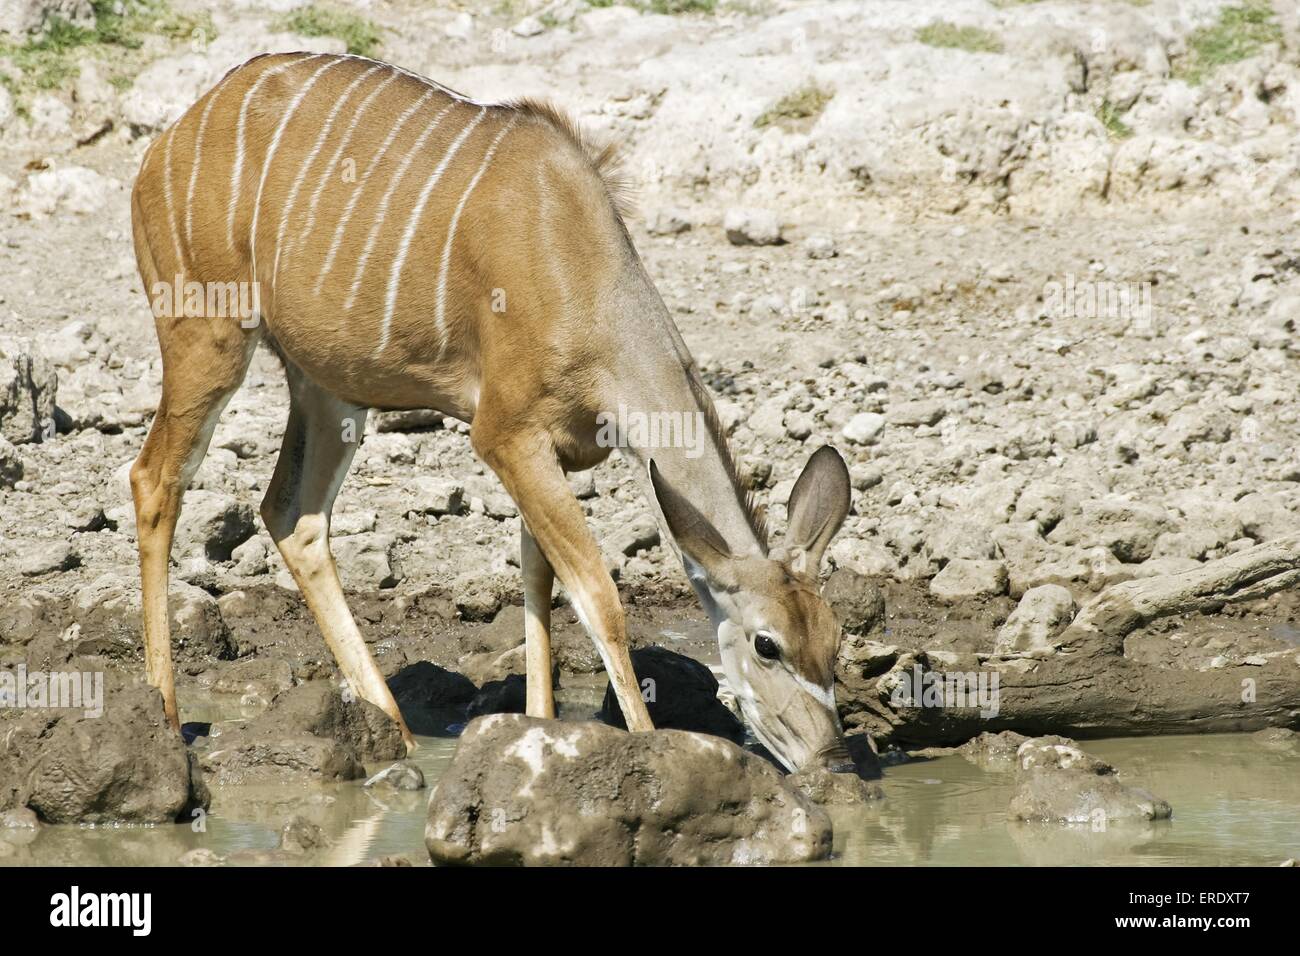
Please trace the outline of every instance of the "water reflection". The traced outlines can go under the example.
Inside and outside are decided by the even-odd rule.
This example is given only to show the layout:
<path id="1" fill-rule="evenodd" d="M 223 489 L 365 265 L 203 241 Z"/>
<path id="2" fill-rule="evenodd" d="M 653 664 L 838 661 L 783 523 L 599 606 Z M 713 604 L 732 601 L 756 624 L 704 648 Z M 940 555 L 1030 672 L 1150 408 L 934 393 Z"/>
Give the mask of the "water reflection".
<path id="1" fill-rule="evenodd" d="M 1245 734 L 1087 741 L 1086 749 L 1120 768 L 1123 780 L 1148 788 L 1171 802 L 1175 819 L 1151 825 L 1114 826 L 1101 833 L 1090 828 L 1008 823 L 1005 812 L 1015 783 L 1011 773 L 987 772 L 955 755 L 887 768 L 882 784 L 887 798 L 860 808 L 834 810 L 835 857 L 829 865 L 1275 865 L 1288 857 L 1300 857 L 1300 755 L 1270 751 Z M 217 789 L 202 833 L 187 825 L 134 828 L 44 827 L 35 831 L 0 831 L 0 865 L 173 865 L 186 852 L 203 848 L 235 865 L 299 864 L 350 865 L 397 854 L 423 864 L 423 831 L 428 792 L 365 791 L 359 782 L 329 786 L 283 785 Z M 321 850 L 295 855 L 277 850 L 281 828 L 294 815 L 320 827 L 330 843 Z M 423 738 L 414 758 L 431 784 L 444 772 L 456 745 L 452 738 Z M 596 696 L 589 690 L 565 703 L 570 716 L 589 714 Z"/>

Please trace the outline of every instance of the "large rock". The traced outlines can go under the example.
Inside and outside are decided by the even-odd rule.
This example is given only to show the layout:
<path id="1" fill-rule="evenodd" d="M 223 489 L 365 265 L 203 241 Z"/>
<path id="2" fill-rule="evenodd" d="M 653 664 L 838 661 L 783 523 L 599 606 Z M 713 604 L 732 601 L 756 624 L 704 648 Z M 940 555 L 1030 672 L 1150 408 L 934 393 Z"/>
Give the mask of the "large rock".
<path id="1" fill-rule="evenodd" d="M 397 556 L 397 540 L 394 535 L 371 532 L 341 537 L 333 540 L 331 544 L 343 587 L 353 591 L 367 591 L 392 588 L 404 578 L 404 572 Z"/>
<path id="2" fill-rule="evenodd" d="M 863 445 L 872 445 L 877 443 L 886 425 L 886 421 L 883 415 L 872 412 L 863 412 L 855 415 L 841 428 L 841 435 L 852 444 Z"/>
<path id="3" fill-rule="evenodd" d="M 1141 563 L 1152 556 L 1157 539 L 1172 526 L 1169 517 L 1162 506 L 1131 501 L 1115 496 L 1082 502 L 1079 514 L 1068 516 L 1053 528 L 1046 536 L 1049 542 L 1083 549 L 1104 548 L 1123 563 Z"/>
<path id="4" fill-rule="evenodd" d="M 852 635 L 866 635 L 883 625 L 885 610 L 884 596 L 880 588 L 867 577 L 849 568 L 839 568 L 830 574 L 822 590 L 823 597 L 831 606 L 845 632 Z"/>
<path id="5" fill-rule="evenodd" d="M 0 809 L 27 806 L 46 822 L 92 824 L 123 823 L 147 824 L 170 823 L 182 818 L 188 810 L 208 805 L 208 791 L 180 736 L 167 724 L 160 695 L 154 688 L 121 686 L 104 691 L 101 715 L 88 710 L 54 709 L 27 712 L 12 728 L 6 728 L 7 745 L 0 756 Z"/>
<path id="6" fill-rule="evenodd" d="M 134 658 L 142 654 L 141 595 L 138 581 L 109 572 L 79 589 L 73 598 L 71 611 L 78 653 L 98 654 L 114 658 Z M 173 651 L 179 661 L 233 660 L 238 655 L 235 643 L 223 619 L 217 600 L 201 588 L 173 579 L 169 586 L 169 605 Z"/>
<path id="7" fill-rule="evenodd" d="M 734 208 L 725 213 L 723 227 L 727 238 L 730 243 L 737 246 L 754 245 L 776 245 L 784 242 L 782 224 L 778 215 L 770 210 L 762 209 Z"/>
<path id="8" fill-rule="evenodd" d="M 1047 584 L 1029 589 L 999 631 L 995 645 L 995 652 L 1001 654 L 1038 650 L 1049 650 L 1053 648 L 1053 640 L 1070 624 L 1076 610 L 1076 605 L 1069 590 L 1057 584 Z"/>
<path id="9" fill-rule="evenodd" d="M 25 466 L 21 456 L 13 444 L 0 433 L 0 489 L 11 488 L 23 477 Z"/>
<path id="10" fill-rule="evenodd" d="M 1017 786 L 1008 809 L 1008 817 L 1015 821 L 1064 824 L 1084 824 L 1103 831 L 1113 824 L 1142 823 L 1171 818 L 1172 811 L 1168 803 L 1146 790 L 1121 783 L 1112 766 L 1084 752 L 1066 738 L 1027 739 L 1017 750 Z"/>
<path id="11" fill-rule="evenodd" d="M 228 494 L 194 488 L 185 497 L 176 532 L 178 554 L 191 553 L 201 555 L 212 561 L 226 561 L 231 559 L 233 550 L 252 536 L 256 531 L 253 506 Z"/>
<path id="12" fill-rule="evenodd" d="M 40 441 L 53 434 L 57 380 L 53 366 L 30 343 L 14 339 L 0 339 L 0 436 L 16 445 Z"/>
<path id="13" fill-rule="evenodd" d="M 931 581 L 929 589 L 932 596 L 944 603 L 950 603 L 994 597 L 1005 593 L 1008 585 L 1008 573 L 1004 562 L 993 560 L 953 559 Z"/>
<path id="14" fill-rule="evenodd" d="M 58 215 L 86 216 L 99 212 L 117 195 L 125 191 L 122 183 L 86 167 L 76 166 L 60 166 L 33 172 L 14 196 L 14 210 L 16 214 L 35 220 L 42 220 Z"/>
<path id="15" fill-rule="evenodd" d="M 719 683 L 707 666 L 693 659 L 660 647 L 634 649 L 630 658 L 655 728 L 695 731 L 727 738 L 738 744 L 745 740 L 744 725 L 718 697 Z M 625 728 L 626 724 L 612 686 L 608 682 L 598 718 L 614 727 Z"/>
<path id="16" fill-rule="evenodd" d="M 220 785 L 294 781 L 331 782 L 364 778 L 366 762 L 390 761 L 407 755 L 397 723 L 371 703 L 343 693 L 326 681 L 316 681 L 280 692 L 265 713 L 245 723 L 213 724 L 210 735 L 195 746 L 201 765 Z"/>
<path id="17" fill-rule="evenodd" d="M 767 762 L 715 737 L 672 730 L 632 734 L 593 722 L 565 723 L 511 715 L 495 715 L 473 721 L 462 736 L 451 764 L 438 783 L 430 802 L 424 841 L 434 863 L 444 864 L 694 865 L 788 863 L 825 859 L 831 851 L 831 826 L 825 812 L 785 783 L 780 773 Z"/>

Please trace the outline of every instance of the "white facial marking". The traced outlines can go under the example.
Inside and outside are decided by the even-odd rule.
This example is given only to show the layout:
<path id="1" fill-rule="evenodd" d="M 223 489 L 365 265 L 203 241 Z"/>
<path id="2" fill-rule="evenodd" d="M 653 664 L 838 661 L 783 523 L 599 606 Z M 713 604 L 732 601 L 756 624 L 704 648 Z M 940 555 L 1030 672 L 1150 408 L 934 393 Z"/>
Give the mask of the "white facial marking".
<path id="1" fill-rule="evenodd" d="M 835 707 L 833 689 L 819 686 L 797 673 L 792 671 L 792 675 L 798 684 L 811 696 L 833 711 Z"/>

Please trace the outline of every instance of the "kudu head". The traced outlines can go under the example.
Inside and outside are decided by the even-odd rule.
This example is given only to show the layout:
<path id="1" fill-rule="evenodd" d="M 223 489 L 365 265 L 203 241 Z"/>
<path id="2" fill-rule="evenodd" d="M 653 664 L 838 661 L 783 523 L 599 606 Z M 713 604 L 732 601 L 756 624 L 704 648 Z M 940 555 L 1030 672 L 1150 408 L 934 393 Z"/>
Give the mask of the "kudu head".
<path id="1" fill-rule="evenodd" d="M 822 766 L 837 771 L 852 771 L 834 699 L 834 665 L 842 633 L 836 617 L 821 595 L 817 579 L 819 566 L 828 544 L 842 525 L 850 506 L 850 480 L 844 461 L 832 447 L 824 446 L 813 454 L 794 486 L 788 504 L 788 530 L 782 545 L 763 554 L 734 554 L 720 533 L 681 492 L 668 486 L 651 462 L 650 476 L 660 508 L 682 554 L 693 585 L 705 603 L 717 630 L 723 669 L 753 733 L 786 768 L 793 771 Z"/>

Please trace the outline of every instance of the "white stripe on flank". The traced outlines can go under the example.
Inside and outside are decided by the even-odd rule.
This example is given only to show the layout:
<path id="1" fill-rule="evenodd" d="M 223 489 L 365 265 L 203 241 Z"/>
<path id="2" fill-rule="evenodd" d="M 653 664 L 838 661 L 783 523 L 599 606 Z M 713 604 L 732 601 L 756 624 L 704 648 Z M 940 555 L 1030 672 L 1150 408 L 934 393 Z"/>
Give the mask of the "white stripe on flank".
<path id="1" fill-rule="evenodd" d="M 166 134 L 166 142 L 164 146 L 164 197 L 166 212 L 173 242 L 177 263 L 176 267 L 182 274 L 185 270 L 185 259 L 182 248 L 179 230 L 175 217 L 172 183 L 172 143 L 177 124 L 175 122 L 168 130 Z"/>
<path id="2" fill-rule="evenodd" d="M 380 68 L 376 65 L 358 75 L 345 89 L 329 113 L 318 137 L 295 177 L 283 207 L 276 234 L 276 251 L 273 269 L 272 287 L 276 284 L 284 237 L 289 217 L 307 173 L 323 146 L 343 106 L 353 93 L 365 80 Z"/>
<path id="3" fill-rule="evenodd" d="M 343 305 L 344 311 L 350 311 L 356 299 L 369 258 L 373 251 L 379 233 L 385 220 L 388 207 L 392 197 L 417 154 L 440 124 L 445 115 L 457 105 L 453 102 L 438 113 L 409 149 L 391 178 L 374 215 L 374 221 L 358 261 L 348 295 Z"/>
<path id="4" fill-rule="evenodd" d="M 329 182 L 338 163 L 350 143 L 362 117 L 373 100 L 392 82 L 398 78 L 398 73 L 390 73 L 388 77 L 367 94 L 360 104 L 323 173 L 310 199 L 305 225 L 298 237 L 298 243 L 304 241 L 314 227 L 316 218 L 316 210 L 321 196 L 325 187 Z"/>
<path id="5" fill-rule="evenodd" d="M 336 228 L 326 259 L 318 275 L 313 294 L 319 296 L 325 279 L 331 268 L 341 242 L 343 234 L 358 201 L 371 174 L 387 151 L 403 126 L 433 95 L 434 90 L 430 89 L 401 115 L 372 158 L 355 186 Z"/>
<path id="6" fill-rule="evenodd" d="M 195 154 L 186 194 L 185 211 L 185 231 L 186 243 L 192 247 L 193 221 L 192 217 L 194 198 L 203 152 L 202 147 L 211 112 L 223 88 L 237 71 L 231 70 L 216 86 L 209 95 L 208 102 L 202 113 L 195 141 Z"/>
<path id="7" fill-rule="evenodd" d="M 382 353 L 389 341 L 397 296 L 400 274 L 424 208 L 434 187 L 465 140 L 486 115 L 487 107 L 481 107 L 474 119 L 461 133 L 451 145 L 438 166 L 419 194 L 390 271 L 384 315 L 378 351 Z M 493 142 L 481 167 L 472 180 L 456 211 L 458 216 L 468 193 L 476 183 L 501 136 L 513 123 L 513 118 Z M 439 334 L 441 339 L 441 324 L 439 324 Z M 440 340 L 440 355 L 443 346 Z M 455 227 L 454 217 L 451 228 Z"/>
<path id="8" fill-rule="evenodd" d="M 459 220 L 473 191 L 486 170 L 504 136 L 513 126 L 517 118 L 512 116 L 511 120 L 499 131 L 489 147 L 478 169 L 472 178 L 456 207 L 450 222 L 441 260 L 436 296 L 435 322 L 439 338 L 439 358 L 445 353 L 446 341 L 445 317 L 447 280 L 453 242 Z"/>
<path id="9" fill-rule="evenodd" d="M 256 285 L 256 239 L 259 220 L 262 196 L 274 156 L 286 127 L 308 93 L 323 74 L 334 67 L 339 65 L 341 61 L 336 59 L 326 63 L 315 71 L 294 96 L 276 128 L 264 159 L 254 204 L 249 236 L 250 258 L 253 285 Z"/>
<path id="10" fill-rule="evenodd" d="M 265 70 L 260 74 L 246 93 L 241 103 L 236 130 L 236 151 L 232 169 L 230 198 L 228 203 L 227 222 L 228 244 L 230 249 L 235 249 L 234 226 L 238 201 L 238 195 L 242 180 L 245 146 L 245 130 L 249 107 L 252 99 L 266 80 L 285 71 L 295 65 L 308 59 L 315 58 L 321 54 L 308 54 Z"/>

